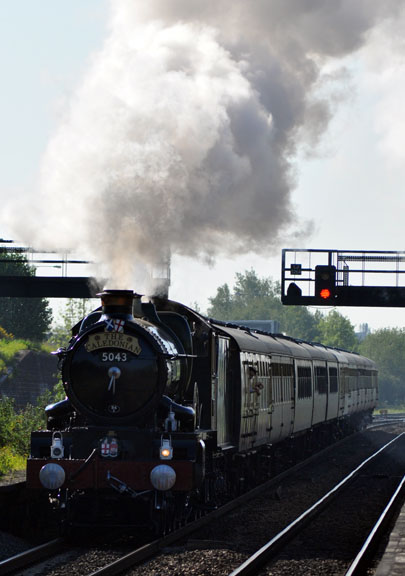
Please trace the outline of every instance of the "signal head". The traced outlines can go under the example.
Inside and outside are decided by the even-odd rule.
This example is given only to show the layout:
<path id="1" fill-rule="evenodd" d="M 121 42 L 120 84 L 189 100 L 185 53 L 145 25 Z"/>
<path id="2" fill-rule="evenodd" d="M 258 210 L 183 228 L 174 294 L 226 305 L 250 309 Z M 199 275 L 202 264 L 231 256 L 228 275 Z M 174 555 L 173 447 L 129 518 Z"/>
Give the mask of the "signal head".
<path id="1" fill-rule="evenodd" d="M 319 265 L 315 267 L 315 297 L 326 303 L 326 301 L 330 300 L 334 300 L 335 296 L 336 288 L 336 267 L 332 265 Z"/>

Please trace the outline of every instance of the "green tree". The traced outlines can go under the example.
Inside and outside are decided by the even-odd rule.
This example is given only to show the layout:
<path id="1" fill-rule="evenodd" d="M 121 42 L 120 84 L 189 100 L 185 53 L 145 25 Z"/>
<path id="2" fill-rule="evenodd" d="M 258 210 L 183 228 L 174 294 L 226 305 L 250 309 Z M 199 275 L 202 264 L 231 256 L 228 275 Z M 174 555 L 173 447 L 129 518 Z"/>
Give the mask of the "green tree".
<path id="1" fill-rule="evenodd" d="M 321 314 L 318 310 L 313 315 L 305 306 L 285 306 L 283 309 L 283 315 L 281 323 L 284 332 L 289 336 L 309 341 L 319 341 L 321 338 L 318 325 Z"/>
<path id="2" fill-rule="evenodd" d="M 96 306 L 92 306 L 91 300 L 87 298 L 83 298 L 79 299 L 69 298 L 66 303 L 64 312 L 61 315 L 63 323 L 63 327 L 68 331 L 76 324 L 82 319 L 90 313 Z"/>
<path id="3" fill-rule="evenodd" d="M 379 372 L 379 395 L 381 401 L 393 406 L 405 406 L 405 388 L 404 384 L 405 376 L 405 329 L 393 328 L 385 328 L 369 334 L 359 346 L 359 350 L 361 354 L 372 359 L 376 362 Z"/>
<path id="4" fill-rule="evenodd" d="M 317 317 L 309 312 L 307 308 L 298 306 L 288 307 L 282 305 L 280 297 L 280 284 L 268 278 L 259 278 L 254 270 L 251 270 L 236 274 L 236 281 L 232 291 L 226 283 L 219 287 L 215 296 L 209 299 L 210 305 L 207 314 L 213 318 L 226 321 L 249 320 L 273 320 L 280 322 L 280 330 L 293 337 L 311 340 L 318 339 Z"/>
<path id="5" fill-rule="evenodd" d="M 334 347 L 341 348 L 350 351 L 355 351 L 359 345 L 355 333 L 354 328 L 349 319 L 342 315 L 334 309 L 327 315 L 319 318 L 318 325 L 320 340 L 323 344 Z"/>
<path id="6" fill-rule="evenodd" d="M 65 345 L 71 336 L 71 328 L 74 326 L 98 306 L 98 302 L 95 306 L 92 300 L 87 298 L 79 299 L 69 298 L 66 302 L 64 311 L 61 314 L 61 320 L 56 327 L 53 328 L 51 336 L 51 340 L 53 344 L 61 346 Z"/>
<path id="7" fill-rule="evenodd" d="M 236 282 L 232 292 L 227 284 L 219 287 L 215 296 L 209 299 L 211 305 L 208 310 L 208 315 L 214 318 L 227 321 L 234 320 L 266 320 L 271 319 L 275 320 L 279 318 L 282 311 L 282 306 L 279 295 L 279 288 L 278 284 L 274 283 L 269 279 L 260 279 L 252 269 L 243 274 L 239 273 L 236 274 Z"/>
<path id="8" fill-rule="evenodd" d="M 42 298 L 22 298 L 4 297 L 0 299 L 0 324 L 6 331 L 11 333 L 18 338 L 22 338 L 37 341 L 43 341 L 49 329 L 52 319 L 52 312 L 46 299 Z M 4 261 L 0 263 L 0 276 L 35 276 L 35 269 L 26 262 L 24 254 L 16 253 L 1 252 L 0 259 Z"/>
<path id="9" fill-rule="evenodd" d="M 215 297 L 209 299 L 211 305 L 208 310 L 208 315 L 216 319 L 221 320 L 230 320 L 233 314 L 233 305 L 231 292 L 227 283 L 217 288 L 217 293 Z"/>

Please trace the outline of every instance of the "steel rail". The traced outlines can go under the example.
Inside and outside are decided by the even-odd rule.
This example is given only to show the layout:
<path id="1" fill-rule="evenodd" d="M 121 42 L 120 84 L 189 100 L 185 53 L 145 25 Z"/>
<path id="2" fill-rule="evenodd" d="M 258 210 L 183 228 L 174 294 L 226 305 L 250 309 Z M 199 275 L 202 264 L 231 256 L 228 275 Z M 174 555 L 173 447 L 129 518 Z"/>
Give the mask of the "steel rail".
<path id="1" fill-rule="evenodd" d="M 321 512 L 331 500 L 339 494 L 347 484 L 353 480 L 363 468 L 381 453 L 402 437 L 405 433 L 403 432 L 397 436 L 365 460 L 331 490 L 280 532 L 231 573 L 229 576 L 249 576 L 257 574 L 257 570 L 265 564 L 281 550 L 303 527 L 306 523 Z"/>
<path id="2" fill-rule="evenodd" d="M 48 557 L 51 554 L 59 553 L 66 545 L 66 540 L 62 538 L 58 538 L 27 550 L 4 560 L 0 562 L 0 576 L 2 576 L 14 571 L 24 568 L 31 564 Z"/>
<path id="3" fill-rule="evenodd" d="M 377 422 L 380 419 L 386 420 L 385 419 L 391 420 L 390 419 L 396 420 L 395 419 L 405 418 L 405 413 L 403 412 L 397 412 L 399 413 L 395 413 L 379 414 L 373 415 L 373 420 L 377 420 Z"/>
<path id="4" fill-rule="evenodd" d="M 379 541 L 383 529 L 384 529 L 387 522 L 392 516 L 396 508 L 397 503 L 402 496 L 402 492 L 405 484 L 405 476 L 404 476 L 398 486 L 387 505 L 372 529 L 359 552 L 348 570 L 346 571 L 345 576 L 355 576 L 365 573 L 365 567 L 372 553 Z"/>
<path id="5" fill-rule="evenodd" d="M 402 424 L 405 422 L 405 418 L 400 418 L 402 419 L 396 419 L 376 421 L 371 424 L 367 426 L 367 430 L 372 430 L 376 428 L 383 428 L 387 427 L 387 428 L 396 424 Z"/>

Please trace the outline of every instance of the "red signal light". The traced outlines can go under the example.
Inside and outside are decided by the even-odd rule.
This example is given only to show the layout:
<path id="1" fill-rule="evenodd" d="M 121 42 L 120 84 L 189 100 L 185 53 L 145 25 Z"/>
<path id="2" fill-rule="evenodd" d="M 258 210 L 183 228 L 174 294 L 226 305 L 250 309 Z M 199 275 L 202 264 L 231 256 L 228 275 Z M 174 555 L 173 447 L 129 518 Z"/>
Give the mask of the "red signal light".
<path id="1" fill-rule="evenodd" d="M 330 298 L 331 296 L 331 291 L 327 288 L 325 288 L 321 290 L 319 294 L 321 298 L 326 299 Z"/>
<path id="2" fill-rule="evenodd" d="M 336 298 L 336 268 L 332 265 L 317 265 L 315 268 L 315 296 L 318 300 L 319 304 L 330 304 Z"/>

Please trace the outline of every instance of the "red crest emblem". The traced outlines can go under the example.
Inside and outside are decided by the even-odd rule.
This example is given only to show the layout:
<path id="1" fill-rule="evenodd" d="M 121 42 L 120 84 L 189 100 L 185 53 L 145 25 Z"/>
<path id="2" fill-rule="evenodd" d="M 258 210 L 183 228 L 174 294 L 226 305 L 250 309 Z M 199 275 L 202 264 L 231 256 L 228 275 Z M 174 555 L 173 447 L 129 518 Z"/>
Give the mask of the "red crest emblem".
<path id="1" fill-rule="evenodd" d="M 118 443 L 117 438 L 110 436 L 106 436 L 101 442 L 101 456 L 110 458 L 114 458 L 117 457 L 118 453 Z"/>

